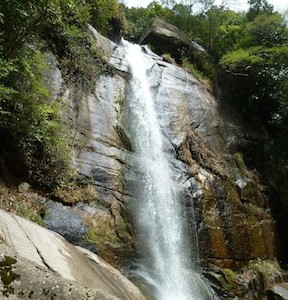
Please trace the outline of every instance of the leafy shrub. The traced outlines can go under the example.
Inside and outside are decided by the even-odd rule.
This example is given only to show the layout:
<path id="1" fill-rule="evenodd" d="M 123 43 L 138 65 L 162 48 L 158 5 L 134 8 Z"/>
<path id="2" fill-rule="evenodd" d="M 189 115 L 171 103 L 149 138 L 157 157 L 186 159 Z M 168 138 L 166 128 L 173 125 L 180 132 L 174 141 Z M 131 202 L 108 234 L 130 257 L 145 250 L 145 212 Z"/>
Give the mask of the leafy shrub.
<path id="1" fill-rule="evenodd" d="M 80 90 L 86 93 L 90 93 L 94 91 L 97 78 L 100 74 L 113 72 L 111 67 L 109 67 L 106 61 L 102 58 L 104 55 L 101 50 L 97 49 L 92 38 L 86 30 L 81 31 L 76 28 L 73 33 L 71 29 L 66 31 L 63 37 L 66 39 L 67 47 L 67 51 L 60 58 L 60 65 L 64 78 L 69 86 L 75 87 L 75 90 Z"/>
<path id="2" fill-rule="evenodd" d="M 58 187 L 53 191 L 52 196 L 59 200 L 61 200 L 61 202 L 70 203 L 75 203 L 80 201 L 83 202 L 90 203 L 97 200 L 97 194 L 95 188 L 92 184 L 88 184 L 82 185 L 81 186 L 77 185 L 77 180 L 73 180 L 68 183 L 67 182 L 61 186 Z"/>
<path id="3" fill-rule="evenodd" d="M 234 159 L 239 169 L 242 171 L 247 168 L 246 167 L 243 157 L 243 155 L 241 153 L 237 152 L 235 153 L 234 154 Z"/>
<path id="4" fill-rule="evenodd" d="M 185 68 L 198 80 L 206 87 L 206 89 L 212 92 L 213 89 L 212 86 L 211 78 L 210 78 L 205 74 L 197 69 L 197 67 L 186 58 L 183 62 L 183 67 Z"/>
<path id="5" fill-rule="evenodd" d="M 45 209 L 43 205 L 39 199 L 40 196 L 32 191 L 27 192 L 23 193 L 14 187 L 9 187 L 9 188 L 2 183 L 0 183 L 0 208 L 19 215 L 38 224 L 43 226 L 44 222 L 42 216 L 45 215 Z"/>
<path id="6" fill-rule="evenodd" d="M 0 123 L 0 128 L 1 136 L 4 141 L 2 152 L 6 152 L 6 159 L 15 171 L 20 175 L 29 176 L 31 180 L 42 186 L 50 187 L 61 182 L 64 178 L 69 168 L 70 154 L 69 146 L 64 133 L 65 127 L 60 117 L 61 107 L 61 101 L 51 102 L 49 92 L 45 85 L 43 77 L 43 73 L 46 67 L 45 63 L 48 59 L 38 50 L 32 48 L 23 51 L 20 58 L 14 62 L 14 71 L 10 73 L 5 79 L 9 89 L 13 90 L 13 93 L 8 93 L 0 100 L 2 116 Z M 10 147 L 15 148 L 9 157 L 11 151 Z M 13 161 L 13 156 L 19 158 Z"/>
<path id="7" fill-rule="evenodd" d="M 50 190 L 63 185 L 70 180 L 70 167 L 71 153 L 68 141 L 69 134 L 61 116 L 64 106 L 61 99 L 51 100 L 49 92 L 43 79 L 43 74 L 47 67 L 45 55 L 41 49 L 50 49 L 57 57 L 66 84 L 71 87 L 75 94 L 79 91 L 83 93 L 90 93 L 94 91 L 96 79 L 99 74 L 111 71 L 102 58 L 103 54 L 96 48 L 92 39 L 87 30 L 87 22 L 91 19 L 90 11 L 93 5 L 79 0 L 55 0 L 51 1 L 43 0 L 34 2 L 18 0 L 3 0 L 0 4 L 0 120 L 0 137 L 3 142 L 3 146 L 0 150 L 0 155 L 13 172 L 19 176 L 26 177 L 40 186 Z M 98 2 L 99 6 L 107 4 Z"/>
<path id="8" fill-rule="evenodd" d="M 120 8 L 119 4 L 117 0 L 101 0 L 95 1 L 90 0 L 86 1 L 91 5 L 91 24 L 101 32 L 102 34 L 107 35 L 110 28 L 110 23 L 112 19 L 112 18 L 116 18 L 119 17 L 120 13 Z"/>
<path id="9" fill-rule="evenodd" d="M 277 261 L 271 260 L 263 260 L 259 258 L 258 259 L 250 262 L 249 267 L 254 270 L 258 272 L 268 279 L 269 279 L 269 277 L 281 276 L 281 269 Z"/>

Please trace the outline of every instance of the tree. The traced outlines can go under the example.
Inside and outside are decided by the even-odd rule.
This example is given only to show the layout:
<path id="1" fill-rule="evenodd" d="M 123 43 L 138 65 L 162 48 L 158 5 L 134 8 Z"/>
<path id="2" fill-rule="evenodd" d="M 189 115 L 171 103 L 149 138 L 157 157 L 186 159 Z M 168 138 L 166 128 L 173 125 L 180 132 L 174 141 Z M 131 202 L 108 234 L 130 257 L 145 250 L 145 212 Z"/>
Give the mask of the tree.
<path id="1" fill-rule="evenodd" d="M 3 45 L 3 54 L 7 57 L 17 56 L 18 52 L 31 42 L 31 41 L 42 32 L 52 30 L 58 30 L 60 26 L 63 30 L 64 25 L 78 24 L 85 24 L 89 21 L 90 17 L 89 11 L 90 7 L 85 4 L 80 0 L 40 0 L 36 1 L 28 0 L 2 0 L 0 3 L 0 12 L 3 16 L 3 23 L 0 22 L 0 30 L 3 36 L 2 47 Z"/>
<path id="2" fill-rule="evenodd" d="M 83 64 L 78 63 L 86 60 L 90 50 L 89 43 L 84 39 L 85 34 L 84 27 L 89 19 L 89 6 L 84 5 L 83 0 L 2 0 L 0 4 L 0 137 L 1 141 L 0 158 L 10 170 L 19 176 L 24 176 L 42 187 L 52 188 L 62 183 L 63 178 L 69 174 L 69 150 L 68 143 L 63 132 L 65 128 L 60 118 L 61 103 L 59 99 L 52 102 L 42 74 L 46 69 L 48 61 L 43 49 L 49 47 L 57 56 L 60 66 L 64 65 L 61 59 L 65 56 L 67 62 L 73 57 L 73 70 L 75 74 L 82 74 Z M 75 41 L 80 42 L 82 47 L 77 46 Z"/>
<path id="3" fill-rule="evenodd" d="M 266 14 L 268 15 L 272 13 L 274 8 L 273 9 L 273 5 L 272 5 L 267 2 L 267 0 L 250 0 L 248 1 L 249 7 L 249 9 L 246 15 L 247 20 L 249 21 L 253 21 L 258 15 L 262 14 Z"/>
<path id="4" fill-rule="evenodd" d="M 190 14 L 190 9 L 188 6 L 181 4 L 178 4 L 174 5 L 171 11 L 173 13 L 170 18 L 169 21 L 170 22 L 189 35 L 191 35 L 191 31 L 194 31 L 196 28 L 196 21 L 194 16 Z"/>
<path id="5" fill-rule="evenodd" d="M 177 3 L 175 0 L 161 0 L 161 2 L 162 6 L 168 8 L 172 9 Z"/>
<path id="6" fill-rule="evenodd" d="M 241 42 L 241 47 L 249 47 L 259 45 L 270 47 L 276 46 L 277 45 L 281 45 L 287 42 L 288 38 L 288 31 L 285 20 L 278 12 L 270 14 L 261 14 L 255 17 L 253 21 L 248 23 L 246 28 L 245 33 Z"/>
<path id="7" fill-rule="evenodd" d="M 129 29 L 125 35 L 125 37 L 129 39 L 138 42 L 143 33 L 150 25 L 156 17 L 160 17 L 161 19 L 166 20 L 171 19 L 172 14 L 170 9 L 163 7 L 155 1 L 154 1 L 149 4 L 147 8 L 126 8 L 126 17 L 128 24 Z"/>
<path id="8" fill-rule="evenodd" d="M 198 13 L 199 14 L 204 14 L 206 13 L 213 8 L 215 4 L 215 0 L 196 0 L 192 1 L 194 2 L 192 7 L 194 8 L 194 12 Z"/>
<path id="9" fill-rule="evenodd" d="M 112 18 L 116 18 L 119 17 L 120 11 L 120 6 L 117 0 L 96 0 L 98 1 L 91 0 L 87 0 L 87 3 L 89 3 L 91 7 L 91 12 L 90 10 L 91 18 L 91 23 L 96 29 L 102 33 L 102 34 L 107 35 L 107 34 L 109 30 L 109 25 L 112 19 Z"/>
<path id="10" fill-rule="evenodd" d="M 211 36 L 212 40 L 212 45 L 211 49 L 212 53 L 217 60 L 222 56 L 227 53 L 237 49 L 237 47 L 244 34 L 246 22 L 245 21 L 245 17 L 242 13 L 236 12 L 229 10 L 218 10 L 219 17 L 218 15 L 218 24 L 213 35 Z"/>

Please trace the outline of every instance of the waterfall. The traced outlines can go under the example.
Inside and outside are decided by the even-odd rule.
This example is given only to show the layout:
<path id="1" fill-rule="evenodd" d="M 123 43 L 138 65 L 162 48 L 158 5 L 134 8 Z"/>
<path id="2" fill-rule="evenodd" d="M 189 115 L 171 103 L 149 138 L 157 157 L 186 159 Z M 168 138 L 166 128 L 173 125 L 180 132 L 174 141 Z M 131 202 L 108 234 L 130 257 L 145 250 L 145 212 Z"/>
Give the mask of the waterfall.
<path id="1" fill-rule="evenodd" d="M 128 104 L 130 128 L 134 150 L 137 157 L 137 168 L 142 184 L 141 192 L 137 201 L 137 209 L 135 210 L 139 242 L 146 250 L 146 258 L 139 271 L 143 278 L 155 288 L 155 297 L 159 300 L 193 300 L 214 299 L 213 295 L 200 276 L 193 269 L 193 261 L 185 239 L 183 227 L 183 214 L 179 199 L 176 183 L 173 179 L 172 172 L 164 145 L 163 137 L 151 91 L 149 85 L 146 74 L 145 60 L 150 59 L 142 50 L 140 46 L 124 42 L 127 55 L 127 59 L 131 74 Z"/>

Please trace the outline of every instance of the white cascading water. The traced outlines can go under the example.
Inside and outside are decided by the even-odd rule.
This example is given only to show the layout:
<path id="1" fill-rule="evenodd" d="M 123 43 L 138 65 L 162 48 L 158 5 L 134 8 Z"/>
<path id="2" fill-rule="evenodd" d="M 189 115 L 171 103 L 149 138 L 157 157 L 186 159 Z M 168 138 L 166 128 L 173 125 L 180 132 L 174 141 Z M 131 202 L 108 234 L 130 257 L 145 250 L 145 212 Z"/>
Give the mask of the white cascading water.
<path id="1" fill-rule="evenodd" d="M 141 239 L 138 243 L 143 243 L 147 249 L 147 255 L 146 264 L 141 266 L 141 275 L 155 288 L 155 297 L 159 300 L 193 300 L 214 299 L 213 295 L 197 273 L 193 272 L 191 256 L 184 240 L 183 227 L 183 216 L 179 202 L 176 184 L 173 180 L 167 155 L 164 151 L 163 139 L 159 122 L 146 75 L 145 60 L 147 56 L 142 51 L 141 47 L 124 42 L 131 74 L 129 105 L 130 123 L 135 151 L 138 158 L 138 168 L 143 186 L 143 190 L 138 200 L 136 220 Z"/>

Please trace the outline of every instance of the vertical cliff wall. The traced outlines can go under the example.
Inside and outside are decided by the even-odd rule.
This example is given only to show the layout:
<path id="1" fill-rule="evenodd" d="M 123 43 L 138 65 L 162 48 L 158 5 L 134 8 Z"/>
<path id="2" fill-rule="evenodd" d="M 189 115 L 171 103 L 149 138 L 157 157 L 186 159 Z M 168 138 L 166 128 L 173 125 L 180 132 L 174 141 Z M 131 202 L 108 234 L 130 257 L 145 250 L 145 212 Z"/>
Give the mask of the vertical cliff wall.
<path id="1" fill-rule="evenodd" d="M 256 174 L 246 168 L 238 149 L 243 149 L 249 142 L 249 132 L 245 132 L 239 124 L 223 113 L 220 103 L 190 74 L 186 70 L 163 61 L 160 57 L 152 53 L 147 48 L 143 48 L 149 58 L 148 79 L 155 103 L 165 144 L 165 150 L 169 155 L 170 163 L 173 167 L 173 174 L 182 196 L 181 201 L 186 213 L 185 217 L 189 220 L 190 226 L 187 231 L 191 238 L 193 247 L 198 252 L 202 265 L 211 262 L 222 267 L 240 267 L 246 264 L 249 260 L 259 258 L 276 258 L 277 252 L 275 226 L 264 189 Z M 114 69 L 113 74 L 101 75 L 98 80 L 93 93 L 76 99 L 72 96 L 72 92 L 66 89 L 64 95 L 69 106 L 68 113 L 71 131 L 79 143 L 75 148 L 73 164 L 78 172 L 93 182 L 96 188 L 97 202 L 90 205 L 93 215 L 98 253 L 114 263 L 126 262 L 138 256 L 135 246 L 132 211 L 134 199 L 141 190 L 137 182 L 137 173 L 132 163 L 136 159 L 131 144 L 132 136 L 127 122 L 129 111 L 126 100 L 129 95 L 129 74 L 124 49 L 103 38 L 92 29 L 95 41 L 109 56 L 109 63 Z"/>

